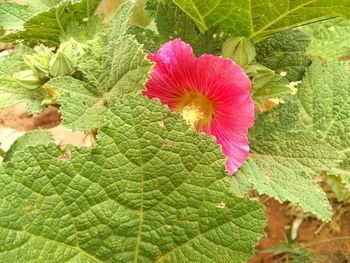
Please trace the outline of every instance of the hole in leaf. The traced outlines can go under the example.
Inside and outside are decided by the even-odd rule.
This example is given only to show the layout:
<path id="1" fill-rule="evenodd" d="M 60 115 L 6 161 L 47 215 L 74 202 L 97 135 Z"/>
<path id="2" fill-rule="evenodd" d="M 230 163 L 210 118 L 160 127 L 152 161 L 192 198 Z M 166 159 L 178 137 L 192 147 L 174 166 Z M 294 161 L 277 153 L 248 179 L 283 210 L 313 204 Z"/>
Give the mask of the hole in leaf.
<path id="1" fill-rule="evenodd" d="M 67 149 L 65 150 L 64 150 L 58 158 L 58 159 L 63 161 L 70 160 L 72 156 L 71 151 Z"/>

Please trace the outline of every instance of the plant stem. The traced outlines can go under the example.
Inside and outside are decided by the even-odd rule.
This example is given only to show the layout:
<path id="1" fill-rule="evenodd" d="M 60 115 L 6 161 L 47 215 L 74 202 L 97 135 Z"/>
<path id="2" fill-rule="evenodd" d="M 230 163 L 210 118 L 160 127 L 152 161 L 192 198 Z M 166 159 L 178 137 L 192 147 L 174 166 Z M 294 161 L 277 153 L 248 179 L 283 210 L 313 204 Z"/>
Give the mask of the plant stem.
<path id="1" fill-rule="evenodd" d="M 0 146 L 0 157 L 4 158 L 6 153 Z"/>

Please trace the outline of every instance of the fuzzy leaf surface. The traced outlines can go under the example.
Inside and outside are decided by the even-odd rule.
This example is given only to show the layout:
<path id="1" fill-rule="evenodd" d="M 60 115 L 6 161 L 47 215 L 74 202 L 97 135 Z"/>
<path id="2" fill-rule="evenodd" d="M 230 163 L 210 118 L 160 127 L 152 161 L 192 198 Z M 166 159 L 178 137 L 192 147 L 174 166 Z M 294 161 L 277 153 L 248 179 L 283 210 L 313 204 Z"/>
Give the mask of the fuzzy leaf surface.
<path id="1" fill-rule="evenodd" d="M 257 56 L 256 58 L 257 62 L 275 71 L 279 74 L 284 71 L 286 75 L 285 78 L 290 81 L 296 81 L 301 80 L 307 67 L 311 64 L 311 60 L 305 54 L 309 43 L 309 39 L 305 33 L 297 30 L 290 30 L 278 33 L 268 38 L 256 45 Z"/>
<path id="2" fill-rule="evenodd" d="M 43 130 L 36 130 L 34 131 L 30 131 L 25 134 L 17 139 L 11 146 L 9 150 L 7 151 L 5 156 L 4 161 L 9 161 L 17 152 L 21 152 L 25 150 L 27 147 L 31 146 L 35 146 L 41 144 L 48 144 L 52 142 L 54 142 L 52 135 L 47 131 Z"/>
<path id="3" fill-rule="evenodd" d="M 313 213 L 320 219 L 324 221 L 329 221 L 332 216 L 332 212 L 331 207 L 323 190 L 312 180 L 312 175 L 317 175 L 322 171 L 326 171 L 332 167 L 336 167 L 341 158 L 332 146 L 324 142 L 320 142 L 312 132 L 306 131 L 299 131 L 296 127 L 300 122 L 300 107 L 295 103 L 290 102 L 286 105 L 279 106 L 278 108 L 267 113 L 260 115 L 256 121 L 254 128 L 250 132 L 250 137 L 251 155 L 250 159 L 233 178 L 232 183 L 233 188 L 236 193 L 243 194 L 252 187 L 256 189 L 261 194 L 266 194 L 282 202 L 286 201 L 290 201 L 299 205 L 304 211 Z"/>
<path id="4" fill-rule="evenodd" d="M 319 140 L 331 144 L 342 156 L 342 162 L 339 166 L 333 173 L 341 175 L 344 182 L 350 187 L 350 73 L 350 67 L 348 63 L 334 62 L 330 62 L 323 66 L 317 61 L 308 68 L 306 76 L 299 88 L 297 94 L 302 110 L 302 119 L 306 129 L 314 132 Z"/>
<path id="5" fill-rule="evenodd" d="M 226 34 L 234 36 L 244 36 L 257 41 L 263 39 L 266 35 L 284 30 L 304 23 L 311 20 L 319 19 L 325 16 L 343 15 L 349 18 L 350 12 L 350 0 L 329 1 L 327 0 L 296 0 L 292 1 L 288 0 L 269 1 L 261 0 L 254 1 L 248 0 L 215 0 L 211 1 L 193 0 L 173 0 L 174 3 L 187 13 L 196 24 L 201 31 L 205 31 L 210 27 L 217 24 Z"/>
<path id="6" fill-rule="evenodd" d="M 103 99 L 101 94 L 93 87 L 87 83 L 70 77 L 57 77 L 44 84 L 57 90 L 60 95 L 58 97 L 58 101 L 61 105 L 60 110 L 62 117 L 62 123 L 64 126 L 73 130 L 84 131 L 90 131 L 101 126 L 103 122 L 103 117 L 107 110 L 103 105 Z"/>
<path id="7" fill-rule="evenodd" d="M 131 94 L 133 95 L 140 94 L 148 77 L 152 65 L 146 57 L 141 45 L 137 43 L 133 36 L 126 34 L 130 26 L 128 21 L 132 13 L 133 4 L 127 1 L 118 11 L 114 20 L 112 29 L 108 31 L 103 31 L 94 39 L 89 42 L 86 52 L 79 60 L 79 68 L 83 73 L 84 77 L 83 81 L 77 80 L 71 77 L 62 77 L 53 79 L 46 84 L 49 87 L 56 89 L 59 95 L 57 99 L 61 106 L 60 110 L 62 114 L 63 124 L 70 129 L 89 132 L 101 126 L 103 122 L 103 118 L 108 108 L 112 106 L 120 100 L 124 95 Z"/>
<path id="8" fill-rule="evenodd" d="M 155 31 L 149 28 L 147 28 L 137 25 L 133 25 L 128 29 L 127 33 L 134 36 L 136 38 L 137 42 L 143 45 L 144 50 L 145 50 L 149 52 L 156 53 L 160 46 L 162 45 L 163 41 L 161 36 Z"/>
<path id="9" fill-rule="evenodd" d="M 135 36 L 139 43 L 143 43 L 145 50 L 155 53 L 164 43 L 176 38 L 180 38 L 187 43 L 189 43 L 193 49 L 194 53 L 199 56 L 205 53 L 219 55 L 222 47 L 222 40 L 220 36 L 218 28 L 215 27 L 203 33 L 198 32 L 195 23 L 179 8 L 174 4 L 170 2 L 161 1 L 158 3 L 154 2 L 154 6 L 150 12 L 154 13 L 156 30 L 150 28 L 153 27 L 146 28 L 139 26 L 132 26 L 128 32 Z"/>
<path id="10" fill-rule="evenodd" d="M 34 90 L 30 90 L 23 87 L 16 82 L 12 75 L 15 73 L 28 68 L 23 59 L 23 54 L 30 54 L 31 50 L 27 47 L 22 46 L 18 45 L 15 51 L 12 55 L 8 56 L 0 56 L 0 94 L 1 92 L 0 101 L 0 109 L 12 106 L 22 102 L 26 103 L 29 111 L 32 113 L 37 113 L 42 110 L 41 101 L 44 97 L 43 91 L 39 89 Z"/>
<path id="11" fill-rule="evenodd" d="M 350 26 L 349 22 L 345 19 L 341 18 L 337 18 L 307 25 L 302 27 L 301 30 L 309 35 L 311 40 L 310 44 L 307 50 L 307 55 L 318 57 L 323 59 L 328 60 L 336 59 L 342 56 L 350 54 Z"/>
<path id="12" fill-rule="evenodd" d="M 156 22 L 158 31 L 163 40 L 163 43 L 175 38 L 180 38 L 191 45 L 196 55 L 199 56 L 205 53 L 214 54 L 220 54 L 222 42 L 216 29 L 214 28 L 210 29 L 206 32 L 202 33 L 197 32 L 196 26 L 191 20 L 183 11 L 173 4 L 169 3 L 161 2 L 158 5 L 157 11 Z"/>
<path id="13" fill-rule="evenodd" d="M 111 109 L 108 124 L 102 128 L 95 147 L 78 149 L 72 147 L 63 154 L 56 145 L 29 147 L 25 152 L 21 152 L 0 168 L 0 257 L 13 262 L 43 261 L 54 262 L 227 262 L 233 259 L 238 263 L 245 262 L 252 254 L 253 248 L 262 235 L 266 221 L 263 207 L 256 202 L 232 196 L 228 188 L 223 155 L 213 139 L 197 133 L 186 125 L 181 116 L 170 112 L 156 100 L 150 101 L 146 98 L 127 97 L 115 108 Z"/>
<path id="14" fill-rule="evenodd" d="M 126 94 L 139 94 L 144 89 L 144 85 L 148 78 L 152 65 L 146 57 L 142 47 L 136 40 L 135 37 L 127 34 L 130 27 L 129 20 L 132 13 L 133 4 L 127 0 L 118 10 L 113 23 L 112 29 L 99 35 L 97 39 L 91 41 L 86 52 L 82 58 L 78 68 L 84 73 L 85 80 L 93 86 L 103 95 L 105 103 L 110 107 L 114 104 Z"/>

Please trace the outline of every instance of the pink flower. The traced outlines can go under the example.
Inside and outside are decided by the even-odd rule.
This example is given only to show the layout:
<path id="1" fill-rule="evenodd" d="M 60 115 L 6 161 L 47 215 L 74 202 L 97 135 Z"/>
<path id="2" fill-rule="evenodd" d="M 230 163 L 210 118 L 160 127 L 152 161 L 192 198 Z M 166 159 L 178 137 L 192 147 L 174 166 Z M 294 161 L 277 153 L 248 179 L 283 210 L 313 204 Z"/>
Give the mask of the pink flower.
<path id="1" fill-rule="evenodd" d="M 198 131 L 215 136 L 217 143 L 221 145 L 223 152 L 228 158 L 226 168 L 229 173 L 234 173 L 249 156 L 249 147 L 247 137 L 247 132 L 254 122 L 254 105 L 250 93 L 250 80 L 239 66 L 230 60 L 215 56 L 205 54 L 198 58 L 194 56 L 191 46 L 180 39 L 176 39 L 163 45 L 156 54 L 149 54 L 147 58 L 156 63 L 150 79 L 146 85 L 147 90 L 143 93 L 150 98 L 158 98 L 172 110 L 181 113 L 187 122 L 194 125 Z"/>

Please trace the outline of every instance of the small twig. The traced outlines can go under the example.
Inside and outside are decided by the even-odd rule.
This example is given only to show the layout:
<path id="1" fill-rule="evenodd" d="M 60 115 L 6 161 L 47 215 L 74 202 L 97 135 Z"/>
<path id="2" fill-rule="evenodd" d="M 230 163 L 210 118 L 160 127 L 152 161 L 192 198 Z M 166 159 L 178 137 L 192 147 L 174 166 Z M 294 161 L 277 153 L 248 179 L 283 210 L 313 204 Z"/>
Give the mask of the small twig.
<path id="1" fill-rule="evenodd" d="M 318 228 L 314 233 L 316 236 L 319 235 L 319 234 L 324 228 L 328 223 L 324 222 L 322 222 L 320 226 Z"/>
<path id="2" fill-rule="evenodd" d="M 316 241 L 307 242 L 303 243 L 300 243 L 301 246 L 306 247 L 312 246 L 325 243 L 334 241 L 345 240 L 350 240 L 350 236 L 344 236 L 342 237 L 338 237 L 332 238 Z"/>

